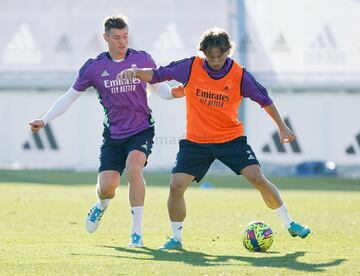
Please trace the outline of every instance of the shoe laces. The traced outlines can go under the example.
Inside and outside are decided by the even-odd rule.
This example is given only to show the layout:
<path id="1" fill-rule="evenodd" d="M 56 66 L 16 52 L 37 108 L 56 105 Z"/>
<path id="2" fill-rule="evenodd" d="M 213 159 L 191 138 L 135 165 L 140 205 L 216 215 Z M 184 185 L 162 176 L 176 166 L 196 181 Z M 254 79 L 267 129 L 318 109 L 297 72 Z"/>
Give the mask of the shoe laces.
<path id="1" fill-rule="evenodd" d="M 104 211 L 101 209 L 95 206 L 90 210 L 89 216 L 90 214 L 90 218 L 89 220 L 93 222 L 97 221 L 95 220 L 100 220 Z"/>

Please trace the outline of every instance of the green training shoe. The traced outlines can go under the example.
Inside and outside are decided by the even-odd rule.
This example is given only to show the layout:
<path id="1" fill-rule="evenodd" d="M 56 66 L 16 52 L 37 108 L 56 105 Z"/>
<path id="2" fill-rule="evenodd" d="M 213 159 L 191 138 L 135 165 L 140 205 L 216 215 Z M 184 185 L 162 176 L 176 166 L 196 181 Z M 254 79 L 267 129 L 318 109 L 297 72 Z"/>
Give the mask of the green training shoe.
<path id="1" fill-rule="evenodd" d="M 289 234 L 293 237 L 299 236 L 299 237 L 303 238 L 307 237 L 310 232 L 310 228 L 306 227 L 308 226 L 303 226 L 300 224 L 294 221 L 292 222 L 291 222 L 290 226 L 288 229 Z"/>
<path id="2" fill-rule="evenodd" d="M 166 242 L 165 242 L 163 246 L 158 249 L 162 250 L 181 250 L 182 248 L 182 243 L 179 241 L 173 238 L 171 238 Z"/>

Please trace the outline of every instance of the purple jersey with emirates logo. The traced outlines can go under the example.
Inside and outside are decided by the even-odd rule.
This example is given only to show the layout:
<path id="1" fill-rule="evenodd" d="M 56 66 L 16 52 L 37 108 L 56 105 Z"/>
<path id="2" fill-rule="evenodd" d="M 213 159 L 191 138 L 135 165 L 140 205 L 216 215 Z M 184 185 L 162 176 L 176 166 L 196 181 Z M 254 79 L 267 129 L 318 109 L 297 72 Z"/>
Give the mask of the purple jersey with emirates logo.
<path id="1" fill-rule="evenodd" d="M 123 61 L 119 62 L 113 61 L 109 53 L 105 52 L 100 54 L 94 59 L 90 59 L 83 65 L 75 82 L 72 87 L 79 92 L 83 91 L 92 86 L 96 89 L 98 97 L 104 111 L 104 137 L 115 139 L 121 139 L 126 138 L 142 131 L 152 126 L 154 122 L 151 115 L 151 111 L 147 103 L 146 83 L 136 78 L 131 81 L 120 81 L 116 79 L 117 74 L 123 70 L 133 67 L 142 68 L 156 68 L 156 64 L 150 55 L 143 51 L 138 51 L 129 48 Z"/>

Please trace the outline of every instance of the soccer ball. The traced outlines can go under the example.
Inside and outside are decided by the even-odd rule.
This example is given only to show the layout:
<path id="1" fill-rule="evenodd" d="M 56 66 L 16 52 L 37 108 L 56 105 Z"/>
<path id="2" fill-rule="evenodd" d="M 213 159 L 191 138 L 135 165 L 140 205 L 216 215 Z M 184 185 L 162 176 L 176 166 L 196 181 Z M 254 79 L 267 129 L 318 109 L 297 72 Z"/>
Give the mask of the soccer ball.
<path id="1" fill-rule="evenodd" d="M 246 225 L 242 233 L 242 240 L 244 247 L 250 251 L 251 252 L 264 252 L 268 250 L 271 246 L 273 242 L 273 239 L 274 235 L 270 227 L 264 223 L 259 221 L 254 221 Z"/>

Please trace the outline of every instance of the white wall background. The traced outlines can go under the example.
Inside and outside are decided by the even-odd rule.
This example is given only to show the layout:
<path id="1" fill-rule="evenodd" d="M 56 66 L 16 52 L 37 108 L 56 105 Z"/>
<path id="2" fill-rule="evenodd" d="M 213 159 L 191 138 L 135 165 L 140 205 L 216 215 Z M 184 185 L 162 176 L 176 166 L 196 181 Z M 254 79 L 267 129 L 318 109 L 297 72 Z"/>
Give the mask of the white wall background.
<path id="1" fill-rule="evenodd" d="M 347 88 L 360 88 L 360 28 L 354 27 L 360 25 L 360 0 L 304 0 L 298 1 L 276 0 L 245 0 L 245 6 L 246 28 L 245 32 L 239 40 L 238 47 L 239 51 L 246 51 L 247 61 L 247 66 L 268 86 L 280 88 L 287 86 L 302 88 L 317 87 L 325 87 L 332 90 Z"/>
<path id="2" fill-rule="evenodd" d="M 360 134 L 360 127 L 358 120 L 360 113 L 358 106 L 360 102 L 360 95 L 348 93 L 331 95 L 324 93 L 283 93 L 272 95 L 284 118 L 288 118 L 297 136 L 297 142 L 300 148 L 301 153 L 295 153 L 289 145 L 285 145 L 285 152 L 277 152 L 272 136 L 277 129 L 269 116 L 257 104 L 251 103 L 246 104 L 246 118 L 245 127 L 249 142 L 260 161 L 287 165 L 312 160 L 322 160 L 333 161 L 340 165 L 360 165 L 360 142 L 355 137 Z M 82 95 L 67 112 L 50 123 L 55 140 L 58 146 L 57 150 L 51 149 L 48 139 L 44 131 L 40 131 L 40 138 L 44 145 L 44 149 L 38 149 L 27 124 L 31 120 L 40 116 L 62 92 L 50 93 L 31 91 L 26 93 L 9 91 L 0 93 L 1 120 L 0 149 L 0 166 L 5 167 L 25 166 L 30 167 L 96 169 L 98 165 L 99 148 L 102 140 L 102 111 L 95 94 L 91 92 Z M 156 131 L 155 144 L 149 162 L 149 169 L 167 169 L 173 165 L 178 148 L 178 140 L 184 136 L 185 124 L 185 104 L 183 99 L 170 101 L 164 100 L 153 94 L 149 100 L 152 109 L 156 120 Z M 350 154 L 345 151 L 350 147 L 354 147 L 354 153 Z M 271 152 L 263 152 L 264 146 L 268 146 Z M 29 144 L 29 150 L 23 147 L 25 143 Z"/>
<path id="3" fill-rule="evenodd" d="M 89 58 L 106 49 L 102 36 L 102 21 L 107 15 L 124 14 L 129 17 L 130 29 L 130 46 L 149 51 L 160 66 L 176 59 L 197 54 L 195 48 L 202 33 L 210 27 L 217 26 L 228 29 L 237 43 L 236 58 L 246 53 L 246 67 L 266 86 L 278 92 L 271 95 L 284 116 L 289 119 L 297 135 L 301 153 L 294 153 L 287 144 L 285 153 L 276 152 L 272 135 L 276 129 L 270 118 L 255 104 L 247 101 L 245 106 L 246 128 L 250 143 L 261 161 L 277 163 L 295 163 L 313 159 L 332 160 L 345 165 L 360 165 L 360 146 L 356 138 L 360 131 L 359 94 L 344 93 L 343 91 L 360 91 L 360 27 L 360 0 L 304 0 L 298 1 L 276 0 L 245 0 L 245 33 L 238 33 L 239 12 L 236 0 L 221 1 L 209 0 L 194 1 L 190 0 L 124 1 L 107 0 L 101 2 L 93 0 L 62 1 L 40 0 L 16 0 L 2 3 L 0 15 L 0 166 L 97 168 L 102 128 L 102 109 L 92 91 L 84 95 L 63 115 L 49 124 L 60 149 L 52 150 L 43 131 L 40 135 L 45 147 L 44 151 L 38 149 L 27 124 L 31 120 L 43 114 L 51 105 L 72 83 L 80 66 Z M 169 102 L 152 96 L 149 100 L 157 122 L 155 144 L 149 164 L 150 169 L 168 168 L 173 165 L 178 148 L 177 141 L 184 135 L 185 123 L 185 111 L 184 100 Z M 263 146 L 268 146 L 272 152 L 262 152 Z M 353 150 L 352 155 L 345 152 L 350 146 Z M 295 90 L 308 91 L 304 93 L 290 93 Z M 30 149 L 22 148 L 27 142 Z"/>
<path id="4" fill-rule="evenodd" d="M 1 91 L 0 96 L 0 167 L 59 168 L 97 169 L 99 164 L 98 160 L 102 138 L 102 128 L 103 114 L 102 109 L 94 92 L 85 92 L 73 105 L 70 109 L 49 124 L 58 149 L 51 148 L 48 137 L 43 129 L 39 133 L 40 139 L 44 146 L 43 150 L 39 149 L 35 141 L 34 136 L 30 131 L 28 123 L 35 118 L 39 118 L 52 104 L 56 99 L 62 95 L 62 91 L 41 92 L 33 91 L 20 92 L 10 91 Z M 185 104 L 184 99 L 174 100 L 164 100 L 156 95 L 152 95 L 149 100 L 149 104 L 153 111 L 156 122 L 156 134 L 154 147 L 149 162 L 148 169 L 167 169 L 173 165 L 178 148 L 178 141 L 184 136 L 185 124 Z M 24 148 L 24 144 L 28 144 L 28 148 Z"/>
<path id="5" fill-rule="evenodd" d="M 74 167 L 79 168 L 96 168 L 97 158 L 99 154 L 99 146 L 101 141 L 102 111 L 97 99 L 95 93 L 89 93 L 82 95 L 66 113 L 51 122 L 50 126 L 56 142 L 58 146 L 58 150 L 51 149 L 48 138 L 43 130 L 39 133 L 40 138 L 44 145 L 44 149 L 38 149 L 35 142 L 34 137 L 30 131 L 28 123 L 29 122 L 45 113 L 52 104 L 63 92 L 44 92 L 28 91 L 24 92 L 4 91 L 0 94 L 1 120 L 1 141 L 0 145 L 1 159 L 2 166 L 13 166 L 38 167 L 51 168 L 55 167 L 68 168 Z M 30 149 L 24 149 L 24 143 L 29 143 Z"/>
<path id="6" fill-rule="evenodd" d="M 356 141 L 356 136 L 360 134 L 360 124 L 357 122 L 360 117 L 360 111 L 358 108 L 360 101 L 360 94 L 346 93 L 337 93 L 333 94 L 314 92 L 306 93 L 277 93 L 272 95 L 273 100 L 280 111 L 283 117 L 288 119 L 297 137 L 297 142 L 300 148 L 300 153 L 294 152 L 289 144 L 284 144 L 285 152 L 279 152 L 276 148 L 272 135 L 277 131 L 277 127 L 267 113 L 256 104 L 250 102 L 246 106 L 246 121 L 245 126 L 250 143 L 258 157 L 263 162 L 277 163 L 285 165 L 294 164 L 305 161 L 334 161 L 340 165 L 360 165 L 360 141 Z M 345 151 L 350 147 L 353 147 L 355 153 L 350 154 Z M 264 146 L 268 146 L 271 152 L 263 152 Z"/>
<path id="7" fill-rule="evenodd" d="M 168 62 L 196 54 L 196 46 L 202 33 L 209 28 L 215 26 L 227 28 L 227 1 L 207 0 L 198 1 L 186 0 L 158 0 L 154 1 L 140 0 L 135 1 L 113 0 L 98 1 L 94 0 L 68 0 L 62 1 L 40 0 L 16 0 L 1 3 L 0 16 L 0 87 L 41 87 L 59 87 L 66 88 L 71 84 L 79 69 L 87 59 L 95 57 L 107 48 L 102 36 L 103 32 L 103 21 L 105 17 L 120 14 L 126 15 L 129 20 L 129 45 L 135 49 L 148 51 L 159 65 L 166 65 Z M 14 83 L 22 79 L 23 83 Z"/>

